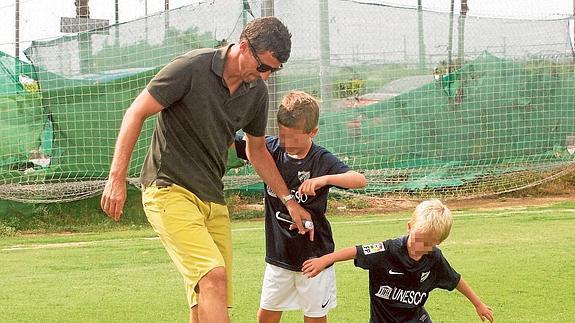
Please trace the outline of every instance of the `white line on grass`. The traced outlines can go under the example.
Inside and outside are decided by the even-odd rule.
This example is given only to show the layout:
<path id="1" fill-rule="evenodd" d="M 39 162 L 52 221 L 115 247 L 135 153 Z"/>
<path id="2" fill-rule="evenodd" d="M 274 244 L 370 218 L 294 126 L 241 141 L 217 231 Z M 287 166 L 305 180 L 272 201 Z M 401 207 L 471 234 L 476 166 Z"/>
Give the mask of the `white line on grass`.
<path id="1" fill-rule="evenodd" d="M 35 244 L 27 246 L 25 245 L 16 245 L 10 246 L 0 249 L 0 251 L 11 251 L 28 250 L 47 249 L 68 248 L 90 246 L 102 244 L 119 243 L 142 240 L 158 240 L 158 237 L 147 237 L 143 238 L 117 239 L 59 243 Z M 463 211 L 453 211 L 454 218 L 470 218 L 474 217 L 489 218 L 499 218 L 515 216 L 519 215 L 564 212 L 575 213 L 575 209 L 543 210 L 532 210 L 526 209 L 516 210 L 506 209 L 494 214 L 490 212 L 486 214 L 485 212 L 470 213 Z M 405 222 L 409 220 L 409 217 L 402 217 L 404 218 L 382 219 L 359 220 L 337 221 L 331 221 L 331 226 L 344 225 L 358 225 L 375 223 L 396 222 Z M 232 232 L 263 231 L 263 225 L 256 227 L 232 229 Z M 464 212 L 467 214 L 462 214 Z"/>
<path id="2" fill-rule="evenodd" d="M 71 242 L 59 243 L 35 244 L 29 246 L 23 245 L 15 245 L 0 249 L 0 251 L 30 250 L 43 249 L 53 249 L 64 248 L 77 247 L 90 246 L 100 244 L 115 243 L 119 243 L 131 241 L 142 240 L 157 240 L 157 237 L 147 237 L 145 238 L 117 239 L 100 240 L 90 241 Z"/>

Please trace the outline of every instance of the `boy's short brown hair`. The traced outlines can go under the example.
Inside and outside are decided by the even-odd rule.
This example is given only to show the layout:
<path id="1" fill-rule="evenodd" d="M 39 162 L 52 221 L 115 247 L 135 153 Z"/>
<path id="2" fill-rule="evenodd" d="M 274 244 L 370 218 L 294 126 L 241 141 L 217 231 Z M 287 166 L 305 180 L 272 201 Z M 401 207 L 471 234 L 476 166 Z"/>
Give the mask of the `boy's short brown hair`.
<path id="1" fill-rule="evenodd" d="M 317 127 L 319 119 L 319 103 L 314 97 L 302 91 L 291 91 L 286 95 L 284 96 L 280 105 L 277 115 L 277 122 L 281 125 L 290 128 L 296 128 L 301 129 L 308 133 L 312 132 Z"/>

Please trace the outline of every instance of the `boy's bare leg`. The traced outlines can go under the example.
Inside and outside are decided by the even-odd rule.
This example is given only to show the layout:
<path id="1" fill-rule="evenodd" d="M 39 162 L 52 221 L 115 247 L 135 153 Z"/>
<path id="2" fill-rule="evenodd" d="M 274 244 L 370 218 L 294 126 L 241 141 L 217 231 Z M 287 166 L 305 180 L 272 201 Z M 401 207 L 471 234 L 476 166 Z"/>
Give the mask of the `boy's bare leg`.
<path id="1" fill-rule="evenodd" d="M 197 323 L 201 322 L 204 323 L 229 323 L 230 321 L 228 313 L 227 300 L 227 281 L 225 269 L 224 267 L 216 267 L 203 276 L 199 282 L 198 302 L 196 319 L 198 319 Z M 193 318 L 194 310 L 192 307 L 192 320 Z"/>
<path id="2" fill-rule="evenodd" d="M 319 317 L 313 317 L 315 318 L 304 316 L 304 323 L 327 323 L 327 316 Z"/>
<path id="3" fill-rule="evenodd" d="M 260 308 L 257 313 L 258 323 L 279 323 L 282 315 L 282 311 L 271 311 Z"/>

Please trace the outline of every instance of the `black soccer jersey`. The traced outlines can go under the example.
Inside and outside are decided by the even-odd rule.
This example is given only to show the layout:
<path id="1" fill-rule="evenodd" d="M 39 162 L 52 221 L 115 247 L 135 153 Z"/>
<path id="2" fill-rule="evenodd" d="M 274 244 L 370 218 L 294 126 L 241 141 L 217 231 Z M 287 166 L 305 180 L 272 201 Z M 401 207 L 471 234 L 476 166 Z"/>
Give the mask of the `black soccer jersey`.
<path id="1" fill-rule="evenodd" d="M 295 230 L 289 230 L 289 224 L 275 218 L 276 211 L 288 213 L 287 209 L 273 191 L 265 184 L 265 212 L 266 262 L 282 268 L 294 271 L 300 271 L 304 260 L 325 255 L 334 251 L 334 244 L 331 227 L 325 215 L 329 190 L 329 186 L 323 187 L 317 191 L 315 196 L 300 195 L 297 191 L 300 185 L 307 179 L 327 175 L 346 173 L 351 169 L 323 147 L 313 144 L 306 157 L 302 159 L 291 158 L 280 145 L 279 139 L 275 137 L 266 137 L 266 144 L 290 192 L 294 195 L 297 202 L 311 214 L 314 225 L 314 241 L 309 241 L 309 234 L 301 235 Z M 245 143 L 240 136 L 236 136 L 235 146 L 239 158 L 247 159 L 245 152 Z"/>
<path id="2" fill-rule="evenodd" d="M 376 243 L 357 246 L 357 255 L 354 262 L 356 266 L 369 270 L 370 316 L 370 323 L 409 322 L 431 322 L 429 316 L 425 310 L 424 305 L 431 291 L 436 288 L 452 290 L 459 284 L 460 276 L 450 265 L 438 248 L 434 248 L 431 253 L 425 255 L 418 261 L 411 259 L 408 254 L 407 245 L 407 236 Z"/>

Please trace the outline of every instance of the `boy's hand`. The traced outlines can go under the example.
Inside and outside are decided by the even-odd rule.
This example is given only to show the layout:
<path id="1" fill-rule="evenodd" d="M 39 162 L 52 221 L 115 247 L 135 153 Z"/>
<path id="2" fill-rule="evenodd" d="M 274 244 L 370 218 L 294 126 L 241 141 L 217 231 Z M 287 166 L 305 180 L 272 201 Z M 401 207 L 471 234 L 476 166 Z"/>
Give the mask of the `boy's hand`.
<path id="1" fill-rule="evenodd" d="M 315 258 L 306 260 L 303 264 L 302 269 L 302 273 L 309 278 L 312 278 L 318 275 L 324 268 L 330 264 L 324 260 L 324 256 L 319 258 Z"/>
<path id="2" fill-rule="evenodd" d="M 316 196 L 315 192 L 328 184 L 325 176 L 320 176 L 322 177 L 319 177 L 308 179 L 303 182 L 298 189 L 299 194 L 301 195 L 305 194 L 311 196 Z"/>
<path id="3" fill-rule="evenodd" d="M 476 311 L 480 318 L 481 318 L 482 322 L 486 319 L 490 322 L 493 322 L 494 320 L 493 312 L 492 308 L 483 303 L 482 303 L 476 307 Z"/>

